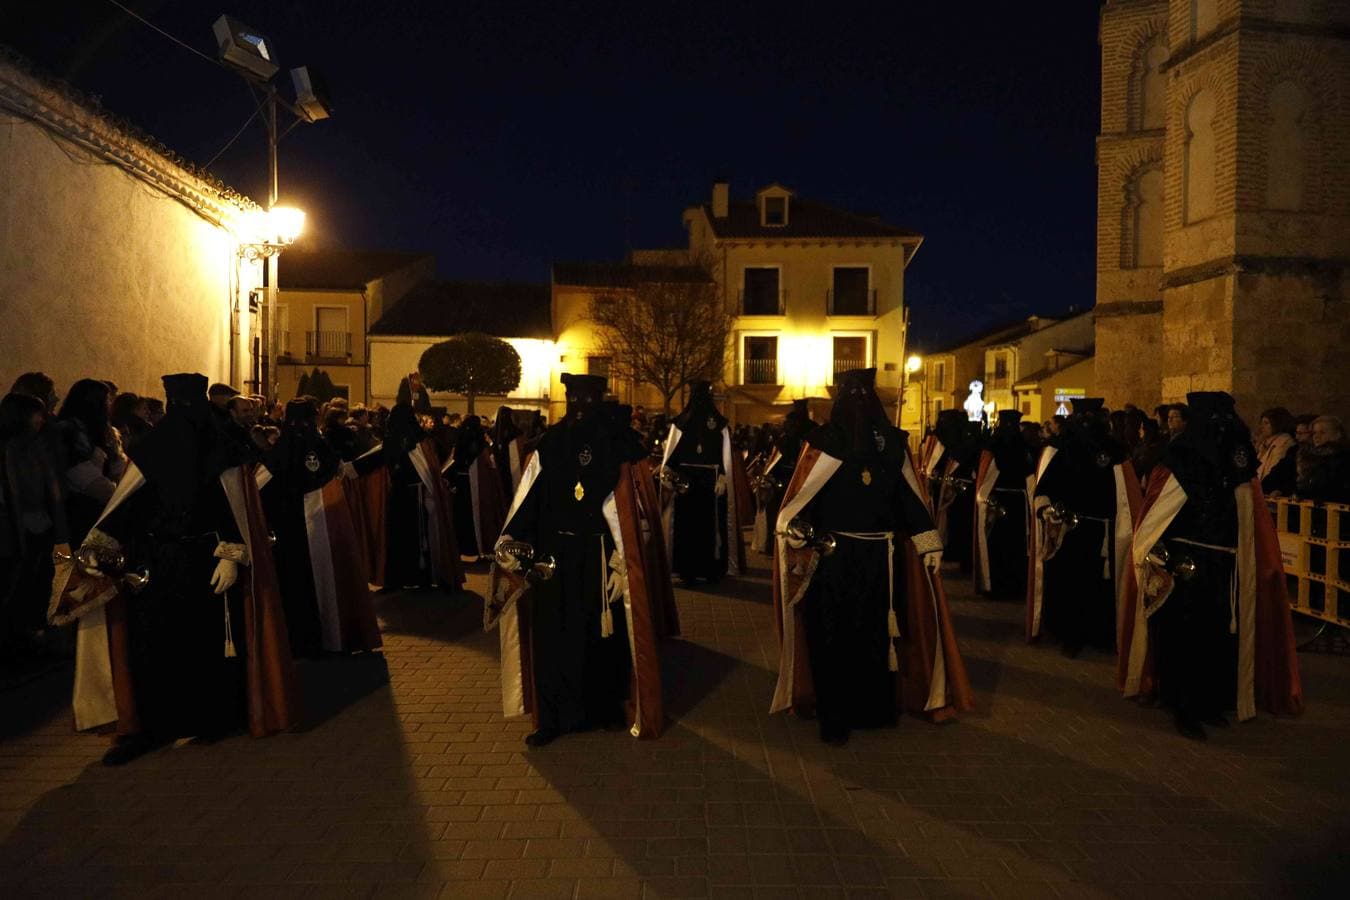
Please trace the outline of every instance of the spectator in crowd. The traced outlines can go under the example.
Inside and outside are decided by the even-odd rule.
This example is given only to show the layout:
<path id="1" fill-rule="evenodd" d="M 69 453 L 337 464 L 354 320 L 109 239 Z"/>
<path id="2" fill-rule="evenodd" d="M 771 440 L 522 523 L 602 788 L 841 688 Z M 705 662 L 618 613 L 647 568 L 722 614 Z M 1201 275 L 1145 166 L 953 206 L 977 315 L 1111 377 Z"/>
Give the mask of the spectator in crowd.
<path id="1" fill-rule="evenodd" d="M 157 425 L 164 418 L 165 412 L 164 403 L 160 398 L 149 397 L 145 399 L 147 413 L 146 417 L 148 422 L 151 426 Z"/>
<path id="2" fill-rule="evenodd" d="M 60 459 L 58 464 L 65 492 L 65 510 L 71 544 L 78 546 L 98 518 L 116 486 L 116 481 L 126 466 L 117 432 L 109 423 L 109 390 L 105 381 L 82 379 L 73 385 L 61 408 L 58 419 Z"/>
<path id="3" fill-rule="evenodd" d="M 1324 415 L 1316 418 L 1312 424 L 1312 442 L 1298 450 L 1297 465 L 1297 494 L 1300 498 L 1331 502 L 1350 502 L 1350 449 L 1345 440 L 1344 429 L 1340 418 Z"/>
<path id="4" fill-rule="evenodd" d="M 1257 476 L 1261 481 L 1262 489 L 1267 496 L 1283 496 L 1294 493 L 1297 478 L 1296 463 L 1296 443 L 1294 433 L 1296 425 L 1293 415 L 1284 407 L 1275 407 L 1266 410 L 1261 414 L 1256 439 L 1256 447 L 1259 461 Z"/>
<path id="5" fill-rule="evenodd" d="M 1153 417 L 1157 423 L 1161 435 L 1165 436 L 1170 433 L 1169 424 L 1169 419 L 1171 408 L 1171 404 L 1161 404 L 1156 406 L 1153 413 Z"/>
<path id="6" fill-rule="evenodd" d="M 1061 436 L 1067 417 L 1068 416 L 1058 414 L 1053 416 L 1048 420 L 1046 430 L 1047 438 L 1052 440 Z"/>
<path id="7" fill-rule="evenodd" d="M 1166 423 L 1169 439 L 1176 437 L 1185 431 L 1189 415 L 1189 410 L 1185 403 L 1177 403 L 1170 406 L 1167 414 Z"/>
<path id="8" fill-rule="evenodd" d="M 358 456 L 367 452 L 375 447 L 379 441 L 371 425 L 370 418 L 370 411 L 362 404 L 358 403 L 351 407 L 348 418 L 348 424 L 354 432 L 355 449 Z"/>
<path id="9" fill-rule="evenodd" d="M 59 397 L 55 389 L 54 381 L 43 372 L 27 372 L 18 377 L 11 388 L 11 392 L 36 398 L 43 403 L 47 416 L 51 416 L 55 413 Z"/>
<path id="10" fill-rule="evenodd" d="M 1167 442 L 1161 431 L 1158 421 L 1153 418 L 1142 418 L 1140 422 L 1140 436 L 1138 442 L 1131 451 L 1131 457 L 1137 478 L 1143 483 L 1160 460 L 1166 447 Z"/>
<path id="11" fill-rule="evenodd" d="M 9 659 L 37 648 L 37 638 L 44 628 L 53 572 L 52 555 L 55 548 L 69 554 L 64 508 L 59 480 L 48 446 L 41 436 L 47 416 L 46 400 L 14 391 L 0 401 L 0 659 Z"/>
<path id="12" fill-rule="evenodd" d="M 118 431 L 124 448 L 131 448 L 152 427 L 148 419 L 148 405 L 145 399 L 133 393 L 125 392 L 117 395 L 112 404 L 111 423 Z"/>
<path id="13" fill-rule="evenodd" d="M 250 429 L 250 440 L 255 450 L 260 453 L 264 453 L 275 446 L 280 436 L 280 430 L 277 426 L 257 424 Z"/>
<path id="14" fill-rule="evenodd" d="M 1317 418 L 1317 414 L 1302 414 L 1295 417 L 1295 439 L 1300 448 L 1311 443 L 1312 439 L 1312 423 Z"/>

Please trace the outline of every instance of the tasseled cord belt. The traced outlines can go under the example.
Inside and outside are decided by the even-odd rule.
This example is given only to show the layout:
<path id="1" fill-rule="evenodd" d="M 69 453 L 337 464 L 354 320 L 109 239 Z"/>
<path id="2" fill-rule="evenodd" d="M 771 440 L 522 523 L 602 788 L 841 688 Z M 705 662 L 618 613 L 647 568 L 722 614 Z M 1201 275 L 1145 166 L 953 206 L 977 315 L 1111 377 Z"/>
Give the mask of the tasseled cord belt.
<path id="1" fill-rule="evenodd" d="M 621 564 L 617 564 L 617 558 L 611 558 L 606 553 L 604 532 L 599 532 L 592 535 L 598 539 L 601 583 L 601 638 L 610 638 L 614 632 L 612 604 L 623 597 L 627 589 L 626 570 Z M 577 536 L 575 532 L 559 530 L 558 535 Z"/>
<path id="2" fill-rule="evenodd" d="M 867 541 L 885 541 L 887 546 L 888 630 L 888 666 L 890 671 L 895 672 L 899 671 L 899 663 L 894 641 L 901 636 L 894 604 L 894 554 L 895 544 L 893 531 L 881 532 L 848 532 L 834 531 L 830 533 L 838 537 Z"/>

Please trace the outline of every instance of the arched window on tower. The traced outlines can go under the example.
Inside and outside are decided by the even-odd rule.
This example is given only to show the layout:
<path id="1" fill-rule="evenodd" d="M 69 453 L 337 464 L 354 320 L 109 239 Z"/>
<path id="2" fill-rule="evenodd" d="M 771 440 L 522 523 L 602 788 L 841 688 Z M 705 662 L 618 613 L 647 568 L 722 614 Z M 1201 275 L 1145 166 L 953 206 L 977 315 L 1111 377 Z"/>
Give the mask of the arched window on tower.
<path id="1" fill-rule="evenodd" d="M 1191 0 L 1190 7 L 1190 37 L 1192 41 L 1198 40 L 1208 35 L 1216 26 L 1218 21 L 1217 0 Z"/>
<path id="2" fill-rule="evenodd" d="M 1157 267 L 1163 265 L 1163 175 L 1160 167 L 1154 166 L 1138 174 L 1131 183 L 1129 192 L 1130 212 L 1129 225 L 1130 243 L 1126 256 L 1130 265 L 1136 268 Z"/>
<path id="3" fill-rule="evenodd" d="M 1164 127 L 1165 101 L 1165 81 L 1162 68 L 1168 57 L 1168 50 L 1162 38 L 1158 37 L 1144 46 L 1139 60 L 1137 81 L 1135 87 L 1138 99 L 1138 129 L 1158 129 Z"/>
<path id="4" fill-rule="evenodd" d="M 1307 104 L 1303 90 L 1293 81 L 1283 81 L 1274 87 L 1269 96 L 1269 113 L 1266 167 L 1266 206 L 1271 209 L 1286 210 L 1300 210 L 1303 206 L 1307 151 L 1307 130 L 1305 121 Z"/>
<path id="5" fill-rule="evenodd" d="M 1207 218 L 1215 212 L 1215 171 L 1216 167 L 1214 125 L 1216 106 L 1213 93 L 1206 89 L 1199 92 L 1192 98 L 1186 110 L 1183 179 L 1183 222 L 1188 224 Z"/>

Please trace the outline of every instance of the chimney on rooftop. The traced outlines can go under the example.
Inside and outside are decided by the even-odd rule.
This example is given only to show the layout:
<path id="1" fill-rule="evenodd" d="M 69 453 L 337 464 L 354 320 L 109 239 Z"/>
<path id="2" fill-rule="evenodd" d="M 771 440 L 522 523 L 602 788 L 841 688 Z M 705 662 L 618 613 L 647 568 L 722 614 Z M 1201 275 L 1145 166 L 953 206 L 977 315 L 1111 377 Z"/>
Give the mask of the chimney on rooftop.
<path id="1" fill-rule="evenodd" d="M 722 219 L 728 217 L 729 205 L 729 182 L 724 178 L 716 178 L 713 185 L 711 206 L 713 218 Z"/>

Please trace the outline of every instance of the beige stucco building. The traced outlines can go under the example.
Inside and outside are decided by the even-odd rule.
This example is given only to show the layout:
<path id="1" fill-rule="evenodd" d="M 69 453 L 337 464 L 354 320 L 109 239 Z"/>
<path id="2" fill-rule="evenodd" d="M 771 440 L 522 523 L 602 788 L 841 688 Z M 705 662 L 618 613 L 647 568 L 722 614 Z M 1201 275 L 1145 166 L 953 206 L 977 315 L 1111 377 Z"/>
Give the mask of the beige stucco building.
<path id="1" fill-rule="evenodd" d="M 341 396 L 365 403 L 372 397 L 367 340 L 367 329 L 416 285 L 435 278 L 435 258 L 428 254 L 341 250 L 302 250 L 290 247 L 279 258 L 279 283 L 277 317 L 278 347 L 278 396 L 283 399 L 295 397 L 301 376 L 317 369 L 328 374 Z"/>
<path id="2" fill-rule="evenodd" d="M 746 200 L 732 199 L 727 182 L 714 183 L 711 200 L 684 212 L 691 258 L 707 261 L 734 321 L 724 381 L 728 392 L 727 414 L 736 422 L 758 422 L 783 413 L 784 405 L 801 398 L 827 398 L 831 393 L 836 373 L 851 368 L 876 366 L 878 391 L 888 406 L 895 404 L 904 373 L 906 330 L 903 275 L 923 240 L 919 233 L 800 197 L 780 184 L 770 184 Z"/>
<path id="3" fill-rule="evenodd" d="M 1108 0 L 1101 11 L 1102 132 L 1098 140 L 1097 385 L 1111 406 L 1177 401 L 1193 390 L 1230 390 L 1249 421 L 1267 406 L 1344 413 L 1350 410 L 1350 313 L 1345 306 L 1350 250 L 1350 4 L 1328 0 Z"/>
<path id="4" fill-rule="evenodd" d="M 44 370 L 55 379 L 62 394 L 79 377 L 113 379 L 121 389 L 162 397 L 161 375 L 196 370 L 212 379 L 242 385 L 253 370 L 252 337 L 258 333 L 256 307 L 250 301 L 262 279 L 262 263 L 241 258 L 241 246 L 257 239 L 258 209 L 253 203 L 190 168 L 187 163 L 81 95 L 36 75 L 0 52 L 0 248 L 0 389 L 6 389 L 21 371 Z"/>
<path id="5" fill-rule="evenodd" d="M 563 402 L 557 375 L 562 371 L 550 307 L 550 289 L 546 285 L 426 281 L 411 288 L 370 327 L 367 338 L 370 379 L 370 402 L 393 407 L 401 379 L 417 369 L 422 354 L 433 344 L 470 331 L 501 337 L 514 347 L 521 358 L 521 382 L 508 396 L 478 396 L 474 412 L 490 416 L 504 402 L 515 408 L 560 412 Z M 432 392 L 433 404 L 452 412 L 467 412 L 466 398 L 448 393 Z"/>

